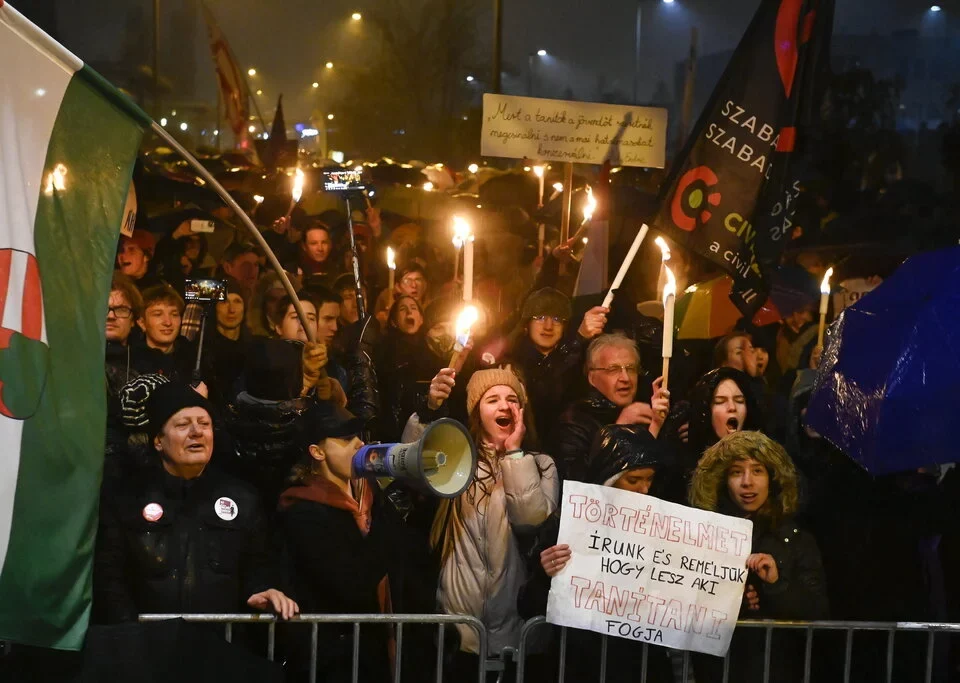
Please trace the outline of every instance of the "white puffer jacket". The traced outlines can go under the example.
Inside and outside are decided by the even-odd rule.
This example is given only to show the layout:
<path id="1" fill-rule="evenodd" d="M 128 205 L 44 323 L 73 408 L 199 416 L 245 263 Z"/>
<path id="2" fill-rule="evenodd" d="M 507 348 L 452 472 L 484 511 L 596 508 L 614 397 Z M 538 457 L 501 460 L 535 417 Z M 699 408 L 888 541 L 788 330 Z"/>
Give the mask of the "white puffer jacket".
<path id="1" fill-rule="evenodd" d="M 528 572 L 515 535 L 533 534 L 538 526 L 547 520 L 556 508 L 560 490 L 560 482 L 554 462 L 547 454 L 525 454 L 520 457 L 503 457 L 496 462 L 494 476 L 484 481 L 485 493 L 476 481 L 458 500 L 458 514 L 450 514 L 448 532 L 455 540 L 441 567 L 438 600 L 443 613 L 475 616 L 485 624 L 489 635 L 488 654 L 498 653 L 506 646 L 518 647 L 523 621 L 518 613 L 517 602 L 519 591 L 527 579 Z M 458 625 L 462 651 L 479 654 L 478 635 L 468 626 Z M 413 415 L 404 432 L 403 441 L 416 440 L 423 428 Z"/>

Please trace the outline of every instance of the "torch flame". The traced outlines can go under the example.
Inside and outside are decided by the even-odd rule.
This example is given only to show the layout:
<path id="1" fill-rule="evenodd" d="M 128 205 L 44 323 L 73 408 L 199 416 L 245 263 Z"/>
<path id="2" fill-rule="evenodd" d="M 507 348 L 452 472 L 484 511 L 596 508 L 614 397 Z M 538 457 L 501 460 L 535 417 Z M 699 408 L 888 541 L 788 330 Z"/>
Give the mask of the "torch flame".
<path id="1" fill-rule="evenodd" d="M 662 261 L 666 261 L 670 260 L 671 256 L 671 251 L 669 247 L 663 237 L 659 236 L 655 240 L 655 244 L 659 247 L 662 253 Z"/>
<path id="2" fill-rule="evenodd" d="M 260 195 L 254 195 L 253 198 L 257 205 L 262 204 L 265 200 L 264 196 Z"/>
<path id="3" fill-rule="evenodd" d="M 464 343 L 466 343 L 465 338 L 469 336 L 470 330 L 473 324 L 478 320 L 479 315 L 477 307 L 469 304 L 461 312 L 457 318 L 455 326 L 455 332 L 458 340 L 464 337 Z"/>
<path id="4" fill-rule="evenodd" d="M 583 216 L 584 222 L 590 221 L 597 206 L 597 203 L 593 195 L 592 188 L 589 186 L 586 187 L 587 199 L 583 209 Z"/>
<path id="5" fill-rule="evenodd" d="M 471 233 L 470 225 L 465 219 L 459 216 L 454 216 L 453 221 L 453 231 L 454 229 L 453 243 L 456 248 L 460 248 L 469 237 Z"/>
<path id="6" fill-rule="evenodd" d="M 553 189 L 558 193 L 563 192 L 564 187 L 562 183 L 558 182 L 553 184 Z"/>
<path id="7" fill-rule="evenodd" d="M 533 172 L 538 178 L 543 177 L 545 171 L 545 167 L 541 165 L 531 167 Z"/>
<path id="8" fill-rule="evenodd" d="M 302 196 L 305 177 L 303 171 L 299 168 L 297 168 L 294 176 L 293 183 L 292 196 L 295 203 L 299 202 Z"/>
<path id="9" fill-rule="evenodd" d="M 677 292 L 677 283 L 674 275 L 668 266 L 664 265 L 664 270 L 666 274 L 667 281 L 663 290 L 663 301 L 666 307 L 667 297 L 671 295 L 675 296 Z"/>
<path id="10" fill-rule="evenodd" d="M 390 270 L 396 270 L 395 254 L 392 247 L 387 247 L 387 265 Z"/>
<path id="11" fill-rule="evenodd" d="M 833 266 L 827 269 L 821 284 L 820 288 L 821 294 L 829 294 L 831 291 L 830 279 L 832 276 L 834 271 Z"/>

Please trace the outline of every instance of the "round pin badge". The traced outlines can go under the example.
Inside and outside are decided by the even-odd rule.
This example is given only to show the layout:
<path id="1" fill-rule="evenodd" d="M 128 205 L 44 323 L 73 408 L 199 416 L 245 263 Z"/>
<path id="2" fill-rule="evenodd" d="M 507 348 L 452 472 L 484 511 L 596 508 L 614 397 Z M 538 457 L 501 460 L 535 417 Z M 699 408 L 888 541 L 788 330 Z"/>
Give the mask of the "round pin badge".
<path id="1" fill-rule="evenodd" d="M 164 512 L 162 506 L 157 503 L 149 503 L 142 509 L 142 515 L 147 522 L 156 522 L 163 516 Z"/>
<path id="2" fill-rule="evenodd" d="M 238 513 L 238 507 L 234 500 L 228 497 L 220 497 L 215 504 L 215 512 L 219 518 L 225 521 L 231 521 L 237 517 Z"/>

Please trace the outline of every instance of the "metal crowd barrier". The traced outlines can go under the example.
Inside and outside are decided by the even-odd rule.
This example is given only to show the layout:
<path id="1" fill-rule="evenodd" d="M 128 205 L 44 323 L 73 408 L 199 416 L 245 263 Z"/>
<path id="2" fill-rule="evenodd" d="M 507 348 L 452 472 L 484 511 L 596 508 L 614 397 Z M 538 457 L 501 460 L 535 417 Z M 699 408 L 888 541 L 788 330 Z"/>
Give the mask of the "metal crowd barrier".
<path id="1" fill-rule="evenodd" d="M 473 628 L 478 634 L 480 652 L 487 652 L 487 633 L 482 622 L 475 617 L 458 615 L 360 614 L 316 615 L 302 614 L 281 623 L 288 624 L 310 624 L 311 631 L 310 642 L 309 683 L 316 681 L 319 624 L 353 624 L 352 682 L 357 683 L 359 679 L 360 629 L 361 624 L 391 624 L 396 626 L 396 651 L 394 683 L 401 683 L 403 628 L 405 624 L 437 625 L 436 683 L 443 683 L 444 626 L 451 624 L 464 624 Z M 179 618 L 189 622 L 222 623 L 225 628 L 225 640 L 232 642 L 234 624 L 246 624 L 255 623 L 268 625 L 267 642 L 267 659 L 273 662 L 275 653 L 277 616 L 270 614 L 141 614 L 138 620 L 145 623 Z M 502 663 L 496 662 L 489 663 L 484 657 L 479 657 L 477 683 L 484 683 L 487 672 L 502 667 Z"/>
<path id="2" fill-rule="evenodd" d="M 932 683 L 934 676 L 935 634 L 960 634 L 960 624 L 929 622 L 885 622 L 746 620 L 738 622 L 737 629 L 761 629 L 765 631 L 763 669 L 763 683 L 778 683 L 771 680 L 771 655 L 774 632 L 778 630 L 805 631 L 803 683 L 812 683 L 813 639 L 815 631 L 838 631 L 846 633 L 844 649 L 843 683 L 851 683 L 854 634 L 860 632 L 886 632 L 886 683 L 893 683 L 895 637 L 897 633 L 927 633 L 925 683 Z M 523 683 L 529 651 L 530 633 L 544 626 L 560 629 L 559 660 L 557 683 L 564 683 L 567 646 L 568 628 L 549 625 L 542 615 L 525 622 L 517 655 L 517 683 Z M 609 636 L 596 634 L 602 640 L 597 683 L 605 683 L 607 674 L 607 649 Z M 690 682 L 691 652 L 674 652 L 680 660 L 679 683 Z M 642 648 L 642 664 L 638 683 L 647 683 L 649 644 L 637 642 Z M 723 683 L 730 683 L 729 654 L 723 661 Z"/>

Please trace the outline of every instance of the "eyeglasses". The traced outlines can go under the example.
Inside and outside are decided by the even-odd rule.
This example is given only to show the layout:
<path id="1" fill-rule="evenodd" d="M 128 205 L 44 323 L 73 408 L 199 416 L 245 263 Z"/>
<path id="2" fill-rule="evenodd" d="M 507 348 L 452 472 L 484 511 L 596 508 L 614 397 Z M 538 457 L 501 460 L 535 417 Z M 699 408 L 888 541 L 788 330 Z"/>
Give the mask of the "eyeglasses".
<path id="1" fill-rule="evenodd" d="M 108 307 L 108 313 L 113 313 L 116 318 L 121 319 L 125 319 L 131 317 L 132 313 L 132 308 L 125 306 L 118 306 L 114 307 Z"/>
<path id="2" fill-rule="evenodd" d="M 605 367 L 597 367 L 589 368 L 590 371 L 602 372 L 610 376 L 618 376 L 621 372 L 625 372 L 628 375 L 638 375 L 639 371 L 639 366 L 635 364 L 628 365 L 612 365 Z"/>
<path id="3" fill-rule="evenodd" d="M 556 324 L 562 324 L 566 323 L 566 319 L 562 318 L 558 316 L 549 316 L 541 315 L 539 316 L 533 316 L 531 320 L 539 323 L 543 323 L 549 320 Z"/>
<path id="4" fill-rule="evenodd" d="M 405 277 L 400 280 L 401 284 L 409 285 L 418 284 L 423 284 L 427 281 L 421 277 Z"/>

